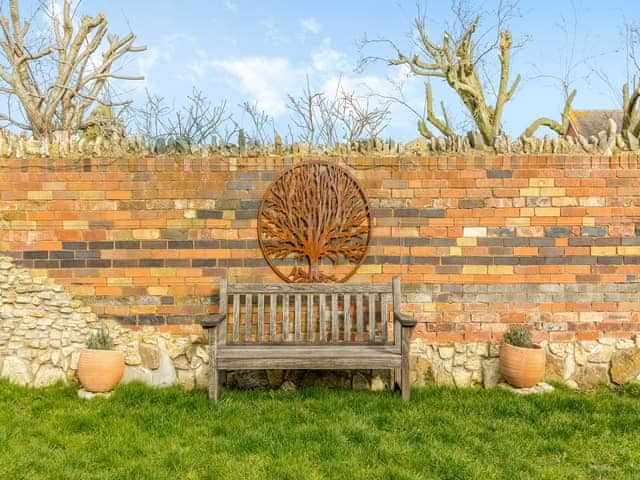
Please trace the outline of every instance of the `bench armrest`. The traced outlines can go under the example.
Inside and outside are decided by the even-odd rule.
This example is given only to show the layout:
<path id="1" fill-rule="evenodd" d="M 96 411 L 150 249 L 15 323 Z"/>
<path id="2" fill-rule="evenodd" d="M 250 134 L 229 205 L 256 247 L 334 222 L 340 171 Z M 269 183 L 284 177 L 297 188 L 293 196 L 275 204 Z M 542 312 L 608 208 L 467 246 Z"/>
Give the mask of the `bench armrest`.
<path id="1" fill-rule="evenodd" d="M 221 322 L 225 321 L 227 317 L 226 313 L 224 314 L 216 314 L 208 315 L 200 322 L 202 327 L 206 329 L 209 328 L 217 327 Z"/>
<path id="2" fill-rule="evenodd" d="M 398 312 L 394 312 L 394 320 L 399 322 L 400 323 L 402 327 L 415 327 L 416 323 L 417 323 L 416 320 L 412 317 L 408 315 Z"/>

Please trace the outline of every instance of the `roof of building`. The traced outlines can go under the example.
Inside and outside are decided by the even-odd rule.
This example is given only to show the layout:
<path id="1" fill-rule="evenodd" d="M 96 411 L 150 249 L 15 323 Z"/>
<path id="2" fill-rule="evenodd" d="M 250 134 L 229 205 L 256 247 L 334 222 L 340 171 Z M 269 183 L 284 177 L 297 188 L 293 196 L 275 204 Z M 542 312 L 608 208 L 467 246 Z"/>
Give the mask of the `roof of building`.
<path id="1" fill-rule="evenodd" d="M 599 132 L 607 129 L 607 123 L 610 118 L 614 120 L 619 129 L 621 127 L 623 116 L 622 110 L 571 110 L 569 113 L 570 122 L 576 132 L 586 138 L 593 136 L 597 136 Z"/>

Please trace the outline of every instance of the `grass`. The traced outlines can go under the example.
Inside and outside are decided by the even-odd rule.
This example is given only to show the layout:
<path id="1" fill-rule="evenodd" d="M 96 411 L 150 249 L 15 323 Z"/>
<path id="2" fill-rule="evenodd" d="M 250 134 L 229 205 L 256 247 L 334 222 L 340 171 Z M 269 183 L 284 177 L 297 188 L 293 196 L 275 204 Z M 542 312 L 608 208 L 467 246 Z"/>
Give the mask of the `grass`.
<path id="1" fill-rule="evenodd" d="M 561 389 L 542 396 L 519 397 L 499 389 L 491 391 L 437 387 L 413 391 L 412 403 L 405 404 L 393 393 L 356 392 L 347 390 L 305 389 L 295 393 L 280 391 L 224 391 L 217 407 L 211 406 L 204 392 L 183 392 L 176 388 L 156 390 L 139 385 L 120 386 L 110 399 L 79 400 L 74 388 L 59 385 L 43 389 L 25 389 L 0 380 L 0 479 L 274 479 L 609 479 L 637 478 L 640 470 L 640 385 L 615 390 L 601 389 L 592 393 L 579 393 Z"/>

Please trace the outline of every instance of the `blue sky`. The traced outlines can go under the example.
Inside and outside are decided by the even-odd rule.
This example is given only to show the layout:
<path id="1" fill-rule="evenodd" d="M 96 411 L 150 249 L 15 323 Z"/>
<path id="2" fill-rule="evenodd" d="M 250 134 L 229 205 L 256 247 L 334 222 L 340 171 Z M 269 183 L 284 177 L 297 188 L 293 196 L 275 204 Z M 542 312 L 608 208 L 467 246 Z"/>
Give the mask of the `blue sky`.
<path id="1" fill-rule="evenodd" d="M 145 75 L 145 80 L 136 84 L 128 94 L 137 101 L 143 101 L 145 88 L 178 106 L 195 85 L 214 101 L 226 99 L 233 108 L 245 100 L 253 102 L 275 119 L 279 130 L 286 130 L 289 113 L 286 107 L 287 94 L 301 94 L 307 74 L 314 89 L 331 92 L 340 77 L 342 87 L 359 92 L 391 92 L 387 76 L 397 80 L 403 78 L 402 70 L 379 63 L 358 74 L 354 68 L 359 55 L 356 43 L 364 36 L 390 38 L 406 51 L 411 51 L 410 32 L 416 9 L 415 0 L 365 0 L 308 2 L 239 0 L 184 1 L 166 0 L 109 1 L 83 0 L 78 13 L 106 12 L 112 32 L 123 35 L 132 29 L 137 35 L 139 44 L 147 44 L 148 50 L 133 57 L 124 70 L 129 73 Z M 506 107 L 503 122 L 507 133 L 516 136 L 534 119 L 542 115 L 558 118 L 564 102 L 558 78 L 571 70 L 572 86 L 578 89 L 574 108 L 618 108 L 616 97 L 627 76 L 623 33 L 625 22 L 640 22 L 640 13 L 633 0 L 583 1 L 520 0 L 519 5 L 520 16 L 509 22 L 515 42 L 525 39 L 524 46 L 513 53 L 513 72 L 522 74 L 522 82 L 512 101 Z M 441 41 L 442 29 L 453 21 L 448 0 L 425 1 L 428 29 L 434 40 Z M 416 117 L 397 106 L 385 135 L 406 141 L 416 137 Z M 435 101 L 444 100 L 455 125 L 465 123 L 464 110 L 443 84 L 435 78 L 432 82 Z M 423 79 L 409 79 L 405 84 L 407 99 L 419 111 L 423 106 Z M 484 4 L 486 24 L 491 24 L 494 2 L 471 1 L 470 6 L 475 9 Z M 385 55 L 392 52 L 375 47 L 368 49 L 371 55 Z M 613 91 L 602 78 L 603 72 L 613 87 Z"/>

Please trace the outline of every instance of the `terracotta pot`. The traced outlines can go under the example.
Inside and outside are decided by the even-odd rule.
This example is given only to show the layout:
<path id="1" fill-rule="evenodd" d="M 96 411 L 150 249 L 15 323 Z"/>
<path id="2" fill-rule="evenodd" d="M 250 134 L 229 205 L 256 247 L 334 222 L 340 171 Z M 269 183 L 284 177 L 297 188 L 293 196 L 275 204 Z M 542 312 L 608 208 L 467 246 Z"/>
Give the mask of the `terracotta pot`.
<path id="1" fill-rule="evenodd" d="M 124 368 L 124 351 L 106 350 L 82 349 L 80 353 L 77 372 L 80 382 L 87 391 L 94 392 L 107 392 L 113 390 L 123 376 Z"/>
<path id="2" fill-rule="evenodd" d="M 546 355 L 544 349 L 538 346 L 531 348 L 525 348 L 503 343 L 500 349 L 500 370 L 505 380 L 511 385 L 518 388 L 526 388 L 534 386 L 543 379 L 545 371 Z"/>

